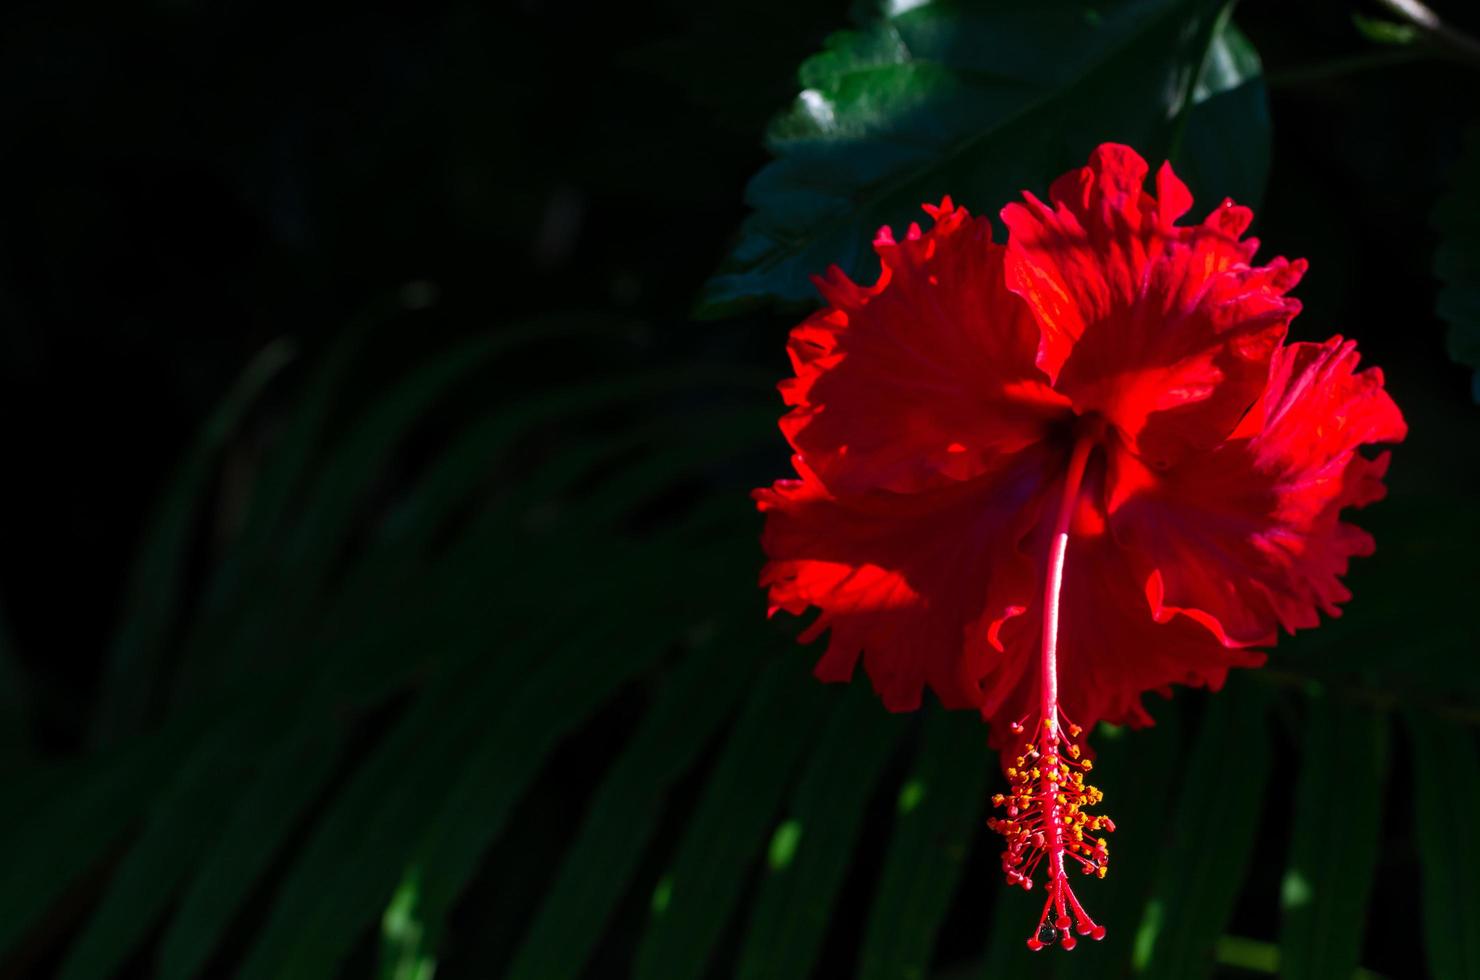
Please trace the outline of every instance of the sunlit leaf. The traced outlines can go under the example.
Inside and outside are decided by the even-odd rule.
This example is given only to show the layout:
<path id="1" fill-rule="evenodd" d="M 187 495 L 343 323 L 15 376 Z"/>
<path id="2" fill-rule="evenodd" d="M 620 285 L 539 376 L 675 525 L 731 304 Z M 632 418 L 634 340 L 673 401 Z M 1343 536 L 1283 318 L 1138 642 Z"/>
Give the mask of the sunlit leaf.
<path id="1" fill-rule="evenodd" d="M 1215 193 L 1257 193 L 1266 163 L 1268 141 L 1257 59 L 1241 36 L 1212 30 L 1221 6 L 1198 0 L 1129 0 L 1092 6 L 1055 0 L 1026 5 L 981 2 L 888 4 L 862 19 L 856 30 L 838 33 L 800 69 L 801 90 L 792 108 L 774 120 L 767 138 L 774 160 L 751 180 L 745 199 L 752 210 L 729 257 L 700 299 L 700 312 L 717 316 L 757 302 L 799 303 L 814 297 L 808 278 L 835 263 L 858 276 L 872 276 L 868 245 L 880 225 L 901 226 L 920 217 L 919 205 L 948 195 L 979 213 L 992 214 L 1027 187 L 1042 192 L 1048 179 L 1084 161 L 1092 147 L 1106 140 L 1130 143 L 1154 159 L 1168 150 L 1189 92 L 1205 94 L 1214 123 L 1189 125 L 1181 159 Z M 1202 87 L 1189 84 L 1202 65 Z M 1217 130 L 1236 123 L 1237 137 Z"/>
<path id="2" fill-rule="evenodd" d="M 1227 196 L 1244 205 L 1258 206 L 1263 197 L 1271 155 L 1271 124 L 1261 60 L 1250 42 L 1225 14 L 1233 8 L 1229 3 L 1208 47 L 1194 98 L 1196 107 L 1188 116 L 1172 155 L 1174 166 L 1201 203 L 1210 207 Z"/>
<path id="3" fill-rule="evenodd" d="M 419 914 L 420 880 L 418 870 L 413 867 L 406 874 L 382 917 L 379 979 L 384 980 L 433 980 L 438 962 L 427 944 L 426 930 Z"/>

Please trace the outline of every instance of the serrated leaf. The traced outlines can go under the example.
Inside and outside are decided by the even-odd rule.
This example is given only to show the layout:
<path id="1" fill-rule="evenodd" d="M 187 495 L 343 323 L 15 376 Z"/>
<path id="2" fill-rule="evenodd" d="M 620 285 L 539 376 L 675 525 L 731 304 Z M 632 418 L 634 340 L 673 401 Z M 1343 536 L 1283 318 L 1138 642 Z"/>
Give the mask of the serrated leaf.
<path id="1" fill-rule="evenodd" d="M 1437 313 L 1448 325 L 1448 351 L 1452 359 L 1473 369 L 1480 369 L 1480 124 L 1474 124 L 1467 132 L 1462 152 L 1448 176 L 1449 190 L 1436 204 L 1432 220 L 1440 239 L 1434 261 L 1434 270 L 1442 285 L 1437 302 Z M 1480 373 L 1473 381 L 1474 397 L 1480 402 Z"/>
<path id="2" fill-rule="evenodd" d="M 1208 94 L 1230 77 L 1238 80 L 1224 122 L 1262 126 L 1263 115 L 1247 111 L 1257 88 L 1243 88 L 1257 62 L 1241 37 L 1222 38 L 1219 57 L 1206 58 L 1215 34 L 1205 28 L 1221 7 L 1201 0 L 1127 0 L 1095 6 L 1055 0 L 1028 5 L 979 2 L 890 4 L 852 30 L 836 34 L 800 69 L 801 92 L 792 108 L 774 120 L 766 142 L 775 159 L 752 179 L 745 196 L 752 212 L 741 228 L 738 242 L 699 300 L 701 315 L 718 316 L 761 302 L 799 303 L 813 298 L 809 277 L 835 264 L 860 277 L 872 272 L 867 246 L 880 225 L 899 226 L 920 216 L 919 206 L 949 194 L 977 212 L 991 214 L 1027 188 L 1040 189 L 1052 178 L 1085 160 L 1092 146 L 1107 140 L 1131 143 L 1153 158 L 1166 152 L 1194 72 L 1207 62 Z M 1236 164 L 1205 161 L 1209 175 L 1262 171 L 1268 135 L 1248 131 L 1225 141 L 1199 128 L 1184 147 L 1195 170 L 1207 150 L 1249 158 Z"/>
<path id="3" fill-rule="evenodd" d="M 805 674 L 807 656 L 798 652 L 777 662 L 758 680 L 714 767 L 700 803 L 692 815 L 673 864 L 654 898 L 652 915 L 636 955 L 633 980 L 655 980 L 703 975 L 712 947 L 738 901 L 747 872 L 762 852 L 782 795 L 819 724 L 843 696 L 843 692 L 819 684 Z"/>
<path id="4" fill-rule="evenodd" d="M 925 976 L 938 931 L 949 905 L 966 859 L 969 844 L 984 815 L 988 777 L 997 767 L 996 755 L 987 749 L 985 727 L 975 713 L 936 711 L 926 719 L 920 752 L 900 791 L 892 837 L 870 914 L 861 954 L 859 976 L 864 980 L 916 980 Z"/>
<path id="5" fill-rule="evenodd" d="M 751 920 L 736 976 L 742 980 L 782 980 L 808 977 L 827 934 L 833 902 L 846 874 L 870 796 L 904 729 L 907 720 L 884 710 L 868 681 L 858 677 L 822 735 L 806 767 L 785 818 L 773 833 L 767 869 L 751 914 Z"/>
<path id="6" fill-rule="evenodd" d="M 1480 844 L 1466 825 L 1466 817 L 1480 807 L 1480 758 L 1471 729 L 1414 712 L 1404 716 L 1411 737 L 1415 774 L 1415 832 L 1422 871 L 1421 902 L 1425 948 L 1431 977 L 1467 977 L 1480 975 L 1480 933 L 1472 925 L 1480 915 L 1480 884 L 1474 872 L 1480 865 Z"/>
<path id="7" fill-rule="evenodd" d="M 1386 718 L 1366 708 L 1322 697 L 1311 699 L 1298 785 L 1289 860 L 1282 888 L 1282 923 L 1279 955 L 1280 975 L 1295 980 L 1351 976 L 1359 964 L 1367 907 L 1377 860 L 1387 748 Z"/>
<path id="8" fill-rule="evenodd" d="M 1147 977 L 1186 980 L 1209 976 L 1214 966 L 1214 948 L 1231 913 L 1251 854 L 1269 768 L 1270 745 L 1265 717 L 1267 698 L 1264 690 L 1234 676 L 1223 691 L 1212 696 L 1209 710 L 1186 762 L 1185 777 L 1156 884 L 1134 943 L 1133 966 Z"/>

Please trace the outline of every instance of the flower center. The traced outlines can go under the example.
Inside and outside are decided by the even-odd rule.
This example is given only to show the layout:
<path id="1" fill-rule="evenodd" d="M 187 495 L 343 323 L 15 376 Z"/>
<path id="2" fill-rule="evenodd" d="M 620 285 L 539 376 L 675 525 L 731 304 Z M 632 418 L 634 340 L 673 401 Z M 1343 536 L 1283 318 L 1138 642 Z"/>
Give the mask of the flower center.
<path id="1" fill-rule="evenodd" d="M 993 796 L 994 806 L 1006 809 L 1006 817 L 989 820 L 989 826 L 1007 839 L 1001 862 L 1009 884 L 1031 889 L 1033 875 L 1047 859 L 1046 897 L 1037 928 L 1026 944 L 1035 951 L 1057 939 L 1066 950 L 1077 945 L 1073 932 L 1101 940 L 1106 932 L 1082 908 L 1068 881 L 1066 858 L 1077 861 L 1084 873 L 1105 877 L 1109 850 L 1104 838 L 1088 836 L 1102 830 L 1115 830 L 1109 817 L 1088 815 L 1084 809 L 1100 802 L 1103 794 L 1083 780 L 1092 767 L 1078 742 L 1083 731 L 1065 715 L 1058 702 L 1057 645 L 1060 594 L 1072 519 L 1090 456 L 1103 434 L 1104 424 L 1095 416 L 1080 418 L 1050 545 L 1044 586 L 1040 676 L 1040 714 L 1031 739 L 1023 743 L 1023 752 L 1006 771 L 1011 792 Z M 1020 722 L 1011 729 L 1021 735 L 1025 727 Z"/>

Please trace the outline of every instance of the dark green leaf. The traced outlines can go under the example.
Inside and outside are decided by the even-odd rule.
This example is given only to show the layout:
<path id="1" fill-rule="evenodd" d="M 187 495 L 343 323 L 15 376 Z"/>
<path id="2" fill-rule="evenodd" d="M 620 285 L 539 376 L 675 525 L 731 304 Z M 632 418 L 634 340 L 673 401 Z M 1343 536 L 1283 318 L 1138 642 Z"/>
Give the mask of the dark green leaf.
<path id="1" fill-rule="evenodd" d="M 1266 692 L 1235 675 L 1221 693 L 1215 694 L 1186 764 L 1186 774 L 1153 893 L 1134 943 L 1134 963 L 1147 977 L 1189 980 L 1208 976 L 1214 967 L 1214 946 L 1227 921 L 1247 869 L 1269 769 L 1269 737 L 1265 720 Z"/>
<path id="2" fill-rule="evenodd" d="M 1351 976 L 1359 964 L 1368 898 L 1377 861 L 1388 732 L 1385 718 L 1371 710 L 1322 697 L 1312 698 L 1302 757 L 1288 867 L 1283 884 L 1280 974 L 1293 980 Z"/>
<path id="3" fill-rule="evenodd" d="M 1480 975 L 1480 931 L 1472 926 L 1480 917 L 1480 883 L 1474 871 L 1480 864 L 1480 843 L 1467 825 L 1467 818 L 1480 807 L 1480 760 L 1472 730 L 1414 712 L 1404 716 L 1411 737 L 1416 781 L 1416 835 L 1422 872 L 1421 908 L 1429 975 L 1436 977 L 1471 977 Z"/>
<path id="4" fill-rule="evenodd" d="M 797 652 L 771 666 L 758 682 L 714 767 L 703 797 L 692 816 L 671 870 L 665 875 L 654 896 L 650 922 L 639 948 L 633 974 L 634 980 L 661 980 L 702 975 L 714 944 L 739 899 L 745 877 L 764 848 L 769 829 L 794 769 L 808 748 L 821 718 L 829 713 L 845 693 L 825 686 L 806 676 L 807 655 Z"/>
<path id="5" fill-rule="evenodd" d="M 27 678 L 17 658 L 3 610 L 0 610 L 0 766 L 18 763 L 30 755 L 29 711 L 30 707 Z"/>
<path id="6" fill-rule="evenodd" d="M 984 814 L 988 776 L 997 769 L 996 755 L 986 748 L 986 730 L 975 713 L 937 711 L 926 720 L 920 753 L 900 790 L 893 835 L 871 912 L 861 955 L 860 976 L 864 980 L 915 980 L 925 976 L 937 933 L 946 912 L 966 858 L 968 846 Z"/>
<path id="7" fill-rule="evenodd" d="M 412 868 L 420 875 L 419 909 L 434 938 L 447 912 L 553 745 L 673 642 L 671 635 L 642 625 L 649 592 L 667 595 L 649 580 L 614 577 L 605 564 L 681 568 L 672 552 L 697 529 L 683 523 L 642 543 L 641 549 L 601 554 L 560 583 L 543 582 L 570 608 L 546 610 L 532 635 L 462 627 L 449 630 L 442 643 L 462 649 L 441 655 L 453 668 L 475 650 L 487 654 L 469 668 L 485 675 L 471 700 L 459 689 L 456 708 L 442 704 L 443 718 L 422 720 L 421 727 L 378 754 L 338 799 L 292 874 L 248 966 L 247 976 L 319 975 L 333 968 L 390 900 L 397 885 Z M 451 591 L 447 610 L 461 610 L 477 600 Z M 548 557 L 548 564 L 563 570 L 570 565 L 561 551 Z M 640 637 L 637 644 L 612 645 L 610 636 Z M 599 596 L 603 607 L 592 612 L 584 597 Z M 486 568 L 473 582 L 494 580 Z M 553 630 L 561 641 L 549 648 Z"/>
<path id="8" fill-rule="evenodd" d="M 579 976 L 607 921 L 635 871 L 649 834 L 656 828 L 667 788 L 688 768 L 749 686 L 747 679 L 759 645 L 738 644 L 725 636 L 705 640 L 697 652 L 686 657 L 665 685 L 631 741 L 604 780 L 577 839 L 568 850 L 557 876 L 508 974 L 509 980 L 558 980 Z M 752 631 L 742 630 L 740 636 L 751 637 Z"/>
<path id="9" fill-rule="evenodd" d="M 176 616 L 187 553 L 186 544 L 201 498 L 207 489 L 216 457 L 262 389 L 295 354 L 293 346 L 281 340 L 259 352 L 200 431 L 191 452 L 171 481 L 153 514 L 130 575 L 130 596 L 122 623 L 109 653 L 106 679 L 100 688 L 104 693 L 95 734 L 96 740 L 107 741 L 136 730 L 144 718 L 159 678 L 156 670 L 164 655 L 166 634 Z"/>
<path id="10" fill-rule="evenodd" d="M 4 953 L 82 874 L 97 864 L 134 829 L 154 798 L 199 735 L 198 718 L 187 718 L 147 739 L 96 757 L 57 778 L 47 769 L 17 787 L 18 795 L 6 794 L 11 806 L 20 810 L 22 819 L 10 820 L 11 830 L 4 836 L 0 864 L 6 871 L 0 878 L 0 954 Z M 44 787 L 46 795 L 31 795 Z"/>
<path id="11" fill-rule="evenodd" d="M 249 713 L 218 724 L 194 746 L 163 791 L 154 799 L 143 831 L 113 875 L 101 906 L 71 950 L 62 971 L 62 980 L 82 980 L 113 975 L 130 952 L 144 939 L 216 837 L 221 823 L 236 799 L 235 791 L 250 770 L 251 749 L 262 733 L 263 717 Z"/>
<path id="12" fill-rule="evenodd" d="M 482 673 L 448 673 L 427 689 L 336 797 L 276 894 L 270 917 L 241 971 L 244 979 L 281 977 L 311 961 L 318 967 L 295 974 L 314 977 L 330 971 L 358 935 L 383 910 L 405 871 L 414 842 L 427 821 L 426 802 L 443 794 L 458 770 L 458 760 L 487 718 L 487 712 L 528 663 L 534 650 L 509 649 Z M 351 906 L 354 920 L 348 931 L 326 928 L 339 905 Z"/>
<path id="13" fill-rule="evenodd" d="M 213 848 L 203 857 L 163 940 L 159 957 L 160 980 L 187 980 L 200 974 L 225 929 L 272 861 L 293 828 L 329 776 L 339 748 L 339 731 L 315 714 L 286 734 L 265 756 L 257 776 L 244 787 Z"/>
<path id="14" fill-rule="evenodd" d="M 786 817 L 773 833 L 767 871 L 754 906 L 746 942 L 736 975 L 743 980 L 781 980 L 808 977 L 828 930 L 832 904 L 846 874 L 869 799 L 897 743 L 906 720 L 885 711 L 866 679 L 856 679 L 808 762 Z"/>
<path id="15" fill-rule="evenodd" d="M 1449 178 L 1450 191 L 1436 204 L 1433 220 L 1440 239 L 1434 262 L 1435 272 L 1442 284 L 1436 311 L 1448 325 L 1448 345 L 1451 358 L 1473 369 L 1480 369 L 1480 123 L 1469 128 L 1460 158 L 1456 161 Z M 1480 374 L 1474 383 L 1476 401 L 1480 401 Z"/>
<path id="16" fill-rule="evenodd" d="M 1048 0 L 1028 5 L 982 2 L 950 4 L 895 3 L 863 21 L 858 30 L 838 33 L 800 69 L 801 92 L 791 110 L 774 120 L 767 141 L 775 159 L 751 181 L 745 197 L 753 212 L 741 228 L 739 242 L 701 297 L 700 313 L 717 316 L 762 301 L 800 302 L 813 298 L 808 277 L 836 264 L 858 277 L 872 275 L 868 244 L 880 225 L 896 226 L 920 217 L 919 206 L 948 194 L 980 213 L 992 214 L 1026 187 L 1041 191 L 1050 179 L 1085 160 L 1093 146 L 1107 140 L 1130 143 L 1152 158 L 1165 154 L 1197 66 L 1208 64 L 1203 77 L 1207 95 L 1229 95 L 1214 116 L 1227 125 L 1263 126 L 1262 95 L 1248 79 L 1258 65 L 1241 36 L 1219 36 L 1217 56 L 1206 56 L 1216 33 L 1208 28 L 1221 7 L 1201 0 L 1134 0 L 1097 5 Z M 1208 179 L 1247 193 L 1262 169 L 1268 134 L 1250 131 L 1222 139 L 1198 126 L 1187 143 L 1188 162 Z M 1216 165 L 1201 153 L 1233 153 L 1238 161 Z"/>
<path id="17" fill-rule="evenodd" d="M 1214 33 L 1194 95 L 1194 105 L 1171 161 L 1200 202 L 1209 207 L 1226 197 L 1256 208 L 1262 200 L 1271 158 L 1271 123 L 1261 62 L 1253 46 L 1231 21 L 1224 18 Z"/>
<path id="18" fill-rule="evenodd" d="M 578 657 L 559 658 L 542 670 L 504 713 L 490 735 L 467 760 L 459 780 L 444 803 L 414 860 L 424 873 L 423 893 L 428 921 L 439 925 L 472 875 L 489 845 L 500 834 L 511 810 L 551 749 L 622 685 L 654 662 L 671 640 L 638 619 L 609 616 L 603 621 L 600 636 L 647 629 L 656 635 L 631 637 L 620 649 L 601 649 L 599 636 L 589 639 Z"/>

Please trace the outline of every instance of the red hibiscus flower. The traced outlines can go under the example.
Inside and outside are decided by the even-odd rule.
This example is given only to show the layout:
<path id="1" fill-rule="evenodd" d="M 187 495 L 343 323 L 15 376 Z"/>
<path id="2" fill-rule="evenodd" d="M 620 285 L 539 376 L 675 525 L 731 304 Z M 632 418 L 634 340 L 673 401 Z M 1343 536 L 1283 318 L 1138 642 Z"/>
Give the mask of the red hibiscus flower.
<path id="1" fill-rule="evenodd" d="M 1008 880 L 1027 888 L 1041 866 L 1048 896 L 1031 947 L 1103 934 L 1068 889 L 1066 864 L 1103 877 L 1110 820 L 1084 812 L 1100 795 L 1085 783 L 1079 723 L 1149 724 L 1140 696 L 1178 683 L 1219 688 L 1231 666 L 1258 666 L 1279 632 L 1312 626 L 1350 596 L 1339 580 L 1352 556 L 1370 554 L 1374 542 L 1340 514 L 1381 498 L 1388 457 L 1359 455 L 1359 445 L 1402 440 L 1406 427 L 1376 368 L 1359 371 L 1352 342 L 1283 343 L 1300 303 L 1286 295 L 1306 269 L 1303 261 L 1251 265 L 1258 242 L 1242 237 L 1252 212 L 1227 200 L 1200 224 L 1177 225 L 1193 201 L 1166 164 L 1146 193 L 1147 164 L 1128 147 L 1106 144 L 1038 199 L 1004 208 L 1008 244 L 993 243 L 989 222 L 943 200 L 929 232 L 912 225 L 902 242 L 883 229 L 874 244 L 883 268 L 875 285 L 860 287 L 835 268 L 817 282 L 827 305 L 791 332 L 789 350 L 796 376 L 780 385 L 790 412 L 781 422 L 799 474 L 755 493 L 766 519 L 764 575 L 773 611 L 821 611 L 802 639 L 830 634 L 815 672 L 824 681 L 847 681 L 860 660 L 889 710 L 913 710 L 928 685 L 946 707 L 980 710 L 1004 759 L 1011 791 L 997 798 Z"/>

